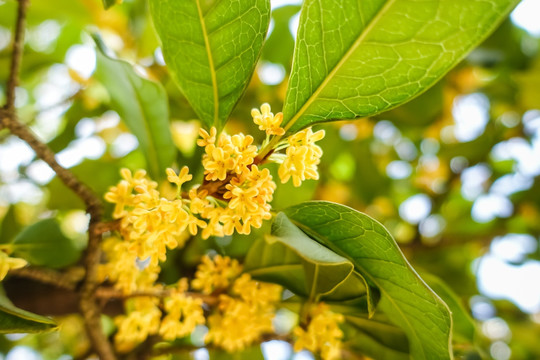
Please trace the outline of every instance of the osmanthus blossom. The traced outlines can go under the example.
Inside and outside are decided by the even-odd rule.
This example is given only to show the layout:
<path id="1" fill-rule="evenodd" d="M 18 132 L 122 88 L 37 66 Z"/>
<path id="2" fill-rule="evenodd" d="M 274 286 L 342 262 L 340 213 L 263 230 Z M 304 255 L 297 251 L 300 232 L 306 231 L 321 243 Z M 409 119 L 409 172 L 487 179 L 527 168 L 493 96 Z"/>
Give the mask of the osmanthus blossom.
<path id="1" fill-rule="evenodd" d="M 105 195 L 105 199 L 114 204 L 113 218 L 119 220 L 119 237 L 111 237 L 103 242 L 104 263 L 98 267 L 99 280 L 107 281 L 128 296 L 142 291 L 142 295 L 130 297 L 125 302 L 126 313 L 114 319 L 118 329 L 115 338 L 116 349 L 124 353 L 131 350 L 151 335 L 158 335 L 167 341 L 189 335 L 199 325 L 207 324 L 208 330 L 205 341 L 230 352 L 239 351 L 260 340 L 263 335 L 274 333 L 272 321 L 281 299 L 282 288 L 277 285 L 257 281 L 242 271 L 242 266 L 237 260 L 218 255 L 213 257 L 203 256 L 192 281 L 182 277 L 175 285 L 166 287 L 158 282 L 160 263 L 166 261 L 168 250 L 182 248 L 190 237 L 199 234 L 204 239 L 237 233 L 250 234 L 252 228 L 260 228 L 264 221 L 272 218 L 271 203 L 276 185 L 269 170 L 263 166 L 270 161 L 280 163 L 278 174 L 283 184 L 292 178 L 294 186 L 300 186 L 303 181 L 318 178 L 317 168 L 323 151 L 315 143 L 324 137 L 324 131 L 314 132 L 308 128 L 282 139 L 286 132 L 281 126 L 283 113 L 272 114 L 269 104 L 263 104 L 260 110 L 252 109 L 253 120 L 266 135 L 266 140 L 259 149 L 252 136 L 241 134 L 229 135 L 213 127 L 208 130 L 200 129 L 197 144 L 205 149 L 203 157 L 204 178 L 202 183 L 185 188 L 193 179 L 188 167 L 182 167 L 178 173 L 170 168 L 166 170 L 167 180 L 176 187 L 175 197 L 169 198 L 160 193 L 158 183 L 148 178 L 143 169 L 133 173 L 125 168 L 121 172 L 122 180 Z M 294 348 L 320 352 L 324 360 L 335 359 L 340 347 L 339 317 L 322 305 L 313 310 L 312 319 L 306 330 L 298 327 L 293 333 L 298 339 Z M 210 307 L 201 300 L 203 296 L 213 297 L 214 301 Z M 322 326 L 323 332 L 309 329 Z M 165 295 L 152 297 L 152 293 Z"/>

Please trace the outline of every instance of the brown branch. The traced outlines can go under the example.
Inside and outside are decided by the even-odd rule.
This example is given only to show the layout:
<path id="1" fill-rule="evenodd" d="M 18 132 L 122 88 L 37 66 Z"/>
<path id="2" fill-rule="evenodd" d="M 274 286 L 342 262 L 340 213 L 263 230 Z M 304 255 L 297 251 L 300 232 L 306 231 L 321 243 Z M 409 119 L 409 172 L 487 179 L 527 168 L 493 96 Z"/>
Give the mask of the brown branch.
<path id="1" fill-rule="evenodd" d="M 100 245 L 102 234 L 99 228 L 102 215 L 102 207 L 100 199 L 86 185 L 76 178 L 72 172 L 62 166 L 56 161 L 55 154 L 49 147 L 38 139 L 32 131 L 18 120 L 15 111 L 15 90 L 19 80 L 20 68 L 24 45 L 24 39 L 26 12 L 30 0 L 19 0 L 19 4 L 14 39 L 11 65 L 7 88 L 7 103 L 0 111 L 0 129 L 5 128 L 25 142 L 33 149 L 37 156 L 50 166 L 62 182 L 84 201 L 90 218 L 88 233 L 88 245 L 84 256 L 85 274 L 79 294 L 80 300 L 79 306 L 85 321 L 86 331 L 97 354 L 102 360 L 115 360 L 116 358 L 111 345 L 101 329 L 101 312 L 94 295 L 98 285 L 97 278 L 97 268 L 100 258 Z"/>
<path id="2" fill-rule="evenodd" d="M 5 106 L 6 109 L 11 111 L 14 107 L 15 97 L 15 90 L 18 84 L 21 63 L 24 44 L 24 38 L 26 18 L 26 11 L 30 0 L 19 0 L 18 12 L 17 16 L 13 48 L 13 52 L 11 58 L 11 64 L 7 88 L 7 102 Z"/>
<path id="3" fill-rule="evenodd" d="M 170 289 L 149 290 L 145 290 L 135 291 L 127 294 L 120 291 L 111 287 L 99 287 L 96 291 L 96 297 L 106 299 L 124 299 L 134 297 L 142 297 L 146 296 L 162 298 L 169 296 L 173 293 Z M 183 294 L 189 297 L 198 298 L 208 305 L 213 306 L 218 304 L 219 300 L 217 296 L 209 295 L 193 292 L 184 292 Z"/>
<path id="4" fill-rule="evenodd" d="M 9 271 L 9 276 L 12 276 L 30 279 L 37 281 L 44 284 L 52 285 L 58 288 L 74 291 L 78 282 L 83 278 L 74 272 L 62 273 L 51 269 L 35 267 L 25 267 L 23 268 L 17 269 Z"/>

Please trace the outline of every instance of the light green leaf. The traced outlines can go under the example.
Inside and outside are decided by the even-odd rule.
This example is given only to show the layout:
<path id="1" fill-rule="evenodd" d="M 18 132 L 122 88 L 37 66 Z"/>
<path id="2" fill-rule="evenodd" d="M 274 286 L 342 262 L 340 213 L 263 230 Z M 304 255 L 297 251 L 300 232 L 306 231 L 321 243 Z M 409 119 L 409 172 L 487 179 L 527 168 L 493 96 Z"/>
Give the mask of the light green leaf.
<path id="1" fill-rule="evenodd" d="M 452 359 L 450 344 L 452 321 L 448 307 L 422 280 L 412 268 L 387 230 L 380 224 L 368 216 L 346 206 L 322 201 L 314 201 L 300 204 L 287 209 L 284 212 L 294 223 L 308 235 L 338 254 L 350 260 L 354 265 L 356 270 L 380 290 L 381 296 L 378 306 L 394 323 L 403 329 L 409 339 L 411 358 L 416 359 Z"/>
<path id="2" fill-rule="evenodd" d="M 298 295 L 313 301 L 348 301 L 363 305 L 373 313 L 376 300 L 364 279 L 354 271 L 354 265 L 347 259 L 333 252 L 312 239 L 295 226 L 284 213 L 279 213 L 272 225 L 272 233 L 264 239 L 257 241 L 250 249 L 245 261 L 244 267 L 254 278 L 264 281 L 279 283 Z"/>
<path id="3" fill-rule="evenodd" d="M 456 64 L 475 46 L 488 36 L 510 11 L 518 0 L 437 0 L 433 1 L 413 0 L 408 1 L 388 0 L 343 0 L 337 5 L 333 0 L 306 0 L 303 5 L 293 61 L 293 67 L 284 106 L 284 122 L 289 133 L 316 123 L 374 115 L 397 106 L 415 97 L 430 87 Z"/>
<path id="4" fill-rule="evenodd" d="M 51 218 L 40 221 L 22 230 L 16 237 L 13 242 L 13 249 L 15 256 L 23 258 L 34 265 L 51 267 L 52 268 L 61 268 L 72 264 L 78 260 L 81 254 L 71 239 L 65 236 L 56 220 Z"/>
<path id="5" fill-rule="evenodd" d="M 98 36 L 94 36 L 98 49 L 95 76 L 107 89 L 111 98 L 111 106 L 117 112 L 133 134 L 137 137 L 140 147 L 144 154 L 147 161 L 147 168 L 153 179 L 162 179 L 165 175 L 165 169 L 172 164 L 176 151 L 169 128 L 169 112 L 167 95 L 161 84 L 143 78 L 136 74 L 132 66 L 124 61 L 114 59 L 106 55 L 107 50 Z"/>
<path id="6" fill-rule="evenodd" d="M 0 333 L 38 333 L 52 330 L 56 328 L 56 324 L 52 319 L 35 314 L 16 307 L 12 304 L 10 300 L 6 297 L 2 288 L 0 288 Z"/>
<path id="7" fill-rule="evenodd" d="M 150 8 L 154 23 L 162 43 L 163 51 L 169 70 L 195 111 L 206 126 L 214 126 L 222 128 L 238 100 L 242 95 L 250 79 L 259 56 L 270 19 L 270 0 L 150 0 Z"/>

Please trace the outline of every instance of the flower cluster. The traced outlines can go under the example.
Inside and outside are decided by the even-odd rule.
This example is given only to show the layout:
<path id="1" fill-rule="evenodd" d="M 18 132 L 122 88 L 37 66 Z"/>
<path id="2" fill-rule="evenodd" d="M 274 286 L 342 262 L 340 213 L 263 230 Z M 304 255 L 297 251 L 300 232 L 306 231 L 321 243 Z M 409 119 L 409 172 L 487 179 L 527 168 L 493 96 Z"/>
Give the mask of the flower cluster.
<path id="1" fill-rule="evenodd" d="M 309 315 L 310 321 L 306 330 L 299 326 L 294 329 L 294 334 L 297 338 L 294 347 L 294 351 L 300 351 L 306 349 L 312 352 L 320 352 L 321 356 L 323 360 L 333 360 L 341 358 L 341 352 L 343 333 L 339 326 L 344 320 L 343 314 L 333 313 L 324 302 L 312 306 L 309 310 Z"/>
<path id="2" fill-rule="evenodd" d="M 113 218 L 118 219 L 120 237 L 110 237 L 102 243 L 105 262 L 98 267 L 99 281 L 109 282 L 126 295 L 136 295 L 125 300 L 126 314 L 114 319 L 118 329 L 115 338 L 115 345 L 119 351 L 128 352 L 151 335 L 158 335 L 167 341 L 189 335 L 198 325 L 206 324 L 209 329 L 205 340 L 230 352 L 241 350 L 260 339 L 262 335 L 273 331 L 272 320 L 283 289 L 279 286 L 255 281 L 247 274 L 242 274 L 242 268 L 238 261 L 217 255 L 212 258 L 204 256 L 190 284 L 193 291 L 199 291 L 198 297 L 188 292 L 188 279 L 181 279 L 174 290 L 159 284 L 160 262 L 167 260 L 167 250 L 183 247 L 188 238 L 199 233 L 203 239 L 236 233 L 249 234 L 252 228 L 261 228 L 263 221 L 272 218 L 270 204 L 276 187 L 269 169 L 262 166 L 265 162 L 274 161 L 280 163 L 278 174 L 283 183 L 292 178 L 293 184 L 298 187 L 303 180 L 318 179 L 317 167 L 323 151 L 315 143 L 324 137 L 324 131 L 314 132 L 309 127 L 280 141 L 286 130 L 281 127 L 283 113 L 273 114 L 268 104 L 263 104 L 260 110 L 252 109 L 253 120 L 267 135 L 260 149 L 254 143 L 254 137 L 242 134 L 229 135 L 214 128 L 208 130 L 200 129 L 197 144 L 205 149 L 203 157 L 204 177 L 202 184 L 183 189 L 192 178 L 186 165 L 178 173 L 170 168 L 166 170 L 167 180 L 176 187 L 176 193 L 165 197 L 158 183 L 149 179 L 142 169 L 134 173 L 122 168 L 120 182 L 105 195 L 105 199 L 114 204 Z M 297 332 L 299 346 L 315 351 L 320 350 L 325 358 L 331 359 L 342 335 L 338 335 L 330 327 L 331 319 L 336 323 L 337 319 L 322 312 L 320 316 L 315 314 L 312 323 L 318 324 L 333 333 L 319 340 L 320 333 L 308 329 L 306 333 Z M 204 295 L 215 300 L 203 305 Z"/>
<path id="3" fill-rule="evenodd" d="M 241 268 L 237 262 L 226 257 L 217 256 L 212 260 L 208 257 L 204 257 L 192 283 L 192 287 L 209 291 L 226 292 L 226 294 L 219 295 L 219 303 L 217 308 L 208 320 L 209 330 L 205 340 L 230 352 L 239 351 L 258 340 L 262 335 L 273 331 L 272 320 L 275 314 L 276 306 L 281 297 L 282 288 L 277 285 L 259 282 L 251 279 L 250 274 L 243 274 L 239 276 Z"/>
<path id="4" fill-rule="evenodd" d="M 318 166 L 322 153 L 322 149 L 314 143 L 324 138 L 325 133 L 323 129 L 313 133 L 310 127 L 289 137 L 288 142 L 288 147 L 286 151 L 286 156 L 279 169 L 279 177 L 284 184 L 292 177 L 293 183 L 295 187 L 301 186 L 302 181 L 310 179 L 316 180 L 319 178 L 318 171 Z"/>
<path id="5" fill-rule="evenodd" d="M 187 228 L 193 236 L 197 233 L 197 226 L 204 227 L 206 224 L 189 212 L 184 201 L 180 198 L 170 200 L 160 197 L 156 182 L 147 179 L 145 171 L 139 170 L 133 176 L 128 169 L 122 169 L 121 174 L 123 179 L 105 195 L 105 199 L 110 202 L 115 203 L 114 218 L 121 219 L 120 232 L 124 240 L 129 243 L 128 250 L 134 254 L 140 259 L 150 258 L 151 264 L 157 265 L 159 260 L 165 261 L 167 248 L 172 249 L 183 245 L 187 237 L 185 233 Z M 188 170 L 185 166 L 178 177 L 172 170 L 167 172 L 169 180 L 176 183 L 179 189 L 183 183 L 191 179 L 191 175 L 187 174 Z"/>
<path id="6" fill-rule="evenodd" d="M 178 287 L 171 289 L 163 289 L 159 287 L 154 288 L 155 296 L 142 296 L 130 298 L 126 302 L 126 315 L 117 316 L 114 321 L 118 328 L 114 339 L 117 350 L 121 352 L 129 352 L 149 336 L 159 334 L 164 340 L 173 340 L 184 337 L 193 332 L 196 326 L 205 323 L 202 299 L 187 296 L 188 280 L 184 278 L 178 282 Z M 167 295 L 160 300 L 158 291 Z"/>

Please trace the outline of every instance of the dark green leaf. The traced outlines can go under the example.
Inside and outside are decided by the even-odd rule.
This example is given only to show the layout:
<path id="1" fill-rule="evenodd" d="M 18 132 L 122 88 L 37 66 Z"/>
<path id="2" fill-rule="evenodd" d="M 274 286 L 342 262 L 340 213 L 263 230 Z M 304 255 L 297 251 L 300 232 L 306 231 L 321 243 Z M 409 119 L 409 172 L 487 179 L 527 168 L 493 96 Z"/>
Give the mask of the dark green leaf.
<path id="1" fill-rule="evenodd" d="M 103 0 L 103 4 L 105 9 L 108 9 L 121 1 L 117 0 Z"/>
<path id="2" fill-rule="evenodd" d="M 307 236 L 290 221 L 285 214 L 279 212 L 272 226 L 272 234 L 256 242 L 249 251 L 245 261 L 245 270 L 255 278 L 265 281 L 278 283 L 286 287 L 296 294 L 314 301 L 322 300 L 327 301 L 353 301 L 363 298 L 364 305 L 369 308 L 372 314 L 376 302 L 364 279 L 357 273 L 353 271 L 354 267 L 349 260 L 333 252 Z"/>
<path id="3" fill-rule="evenodd" d="M 385 319 L 380 319 L 380 315 L 370 319 L 365 317 L 357 316 L 353 316 L 345 314 L 347 322 L 354 327 L 347 332 L 347 337 L 351 340 L 347 342 L 347 346 L 357 350 L 366 355 L 375 359 L 394 360 L 405 360 L 410 359 L 408 341 L 404 332 L 398 327 L 390 323 Z"/>
<path id="4" fill-rule="evenodd" d="M 95 41 L 98 46 L 95 76 L 107 89 L 111 98 L 111 105 L 124 121 L 131 131 L 137 138 L 142 151 L 145 155 L 149 172 L 153 179 L 162 179 L 165 175 L 165 169 L 172 164 L 176 151 L 169 128 L 169 113 L 167 95 L 161 84 L 145 79 L 136 74 L 132 66 L 126 62 L 114 59 L 106 55 L 107 50 L 99 38 L 95 35 Z"/>
<path id="5" fill-rule="evenodd" d="M 518 0 L 496 0 L 488 2 L 481 0 L 433 1 L 359 0 L 344 0 L 337 6 L 332 0 L 306 0 L 302 8 L 291 76 L 284 106 L 284 122 L 288 131 L 293 132 L 315 123 L 374 115 L 408 101 L 431 86 L 462 59 L 472 48 L 488 36 L 516 4 Z"/>
<path id="6" fill-rule="evenodd" d="M 411 356 L 415 359 L 451 359 L 450 341 L 452 322 L 449 310 L 442 300 L 425 284 L 408 263 L 388 231 L 380 224 L 368 216 L 346 206 L 322 201 L 315 201 L 301 204 L 285 210 L 286 214 L 296 225 L 310 236 L 338 254 L 351 260 L 359 273 L 381 291 L 381 297 L 378 307 L 397 325 L 401 327 L 409 339 Z"/>
<path id="7" fill-rule="evenodd" d="M 75 245 L 72 240 L 64 235 L 58 223 L 55 219 L 44 219 L 26 228 L 20 232 L 13 242 L 13 247 L 14 253 L 17 257 L 21 257 L 34 265 L 45 266 L 53 268 L 61 268 L 76 262 L 80 256 L 80 252 Z"/>
<path id="8" fill-rule="evenodd" d="M 222 128 L 238 100 L 242 95 L 252 74 L 261 49 L 270 18 L 270 0 L 185 0 L 181 1 L 165 0 L 150 0 L 150 7 L 153 20 L 162 43 L 164 56 L 171 73 L 195 111 L 206 126 L 214 126 Z"/>
<path id="9" fill-rule="evenodd" d="M 37 333 L 52 330 L 56 327 L 56 323 L 51 319 L 25 311 L 14 306 L 11 302 L 5 295 L 3 289 L 0 288 L 0 333 Z"/>

